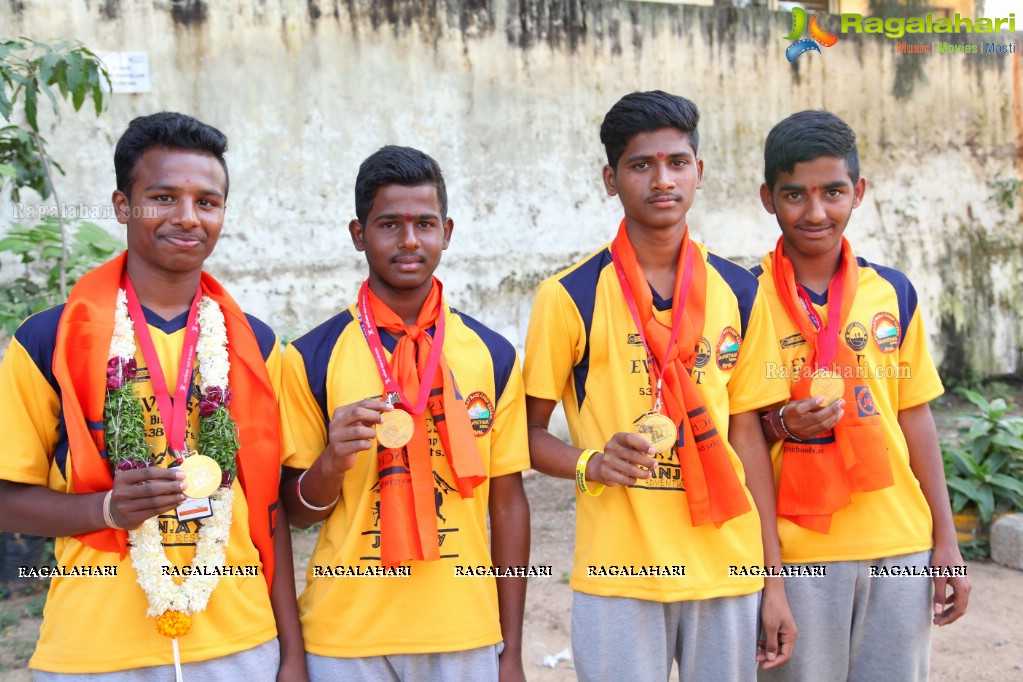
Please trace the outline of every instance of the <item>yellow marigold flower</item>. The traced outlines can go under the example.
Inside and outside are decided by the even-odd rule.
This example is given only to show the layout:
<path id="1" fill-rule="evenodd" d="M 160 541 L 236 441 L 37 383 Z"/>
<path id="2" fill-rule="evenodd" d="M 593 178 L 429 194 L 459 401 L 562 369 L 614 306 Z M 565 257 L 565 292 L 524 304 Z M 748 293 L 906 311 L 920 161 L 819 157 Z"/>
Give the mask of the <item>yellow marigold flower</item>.
<path id="1" fill-rule="evenodd" d="M 165 612 L 157 618 L 156 625 L 159 634 L 171 638 L 178 638 L 186 634 L 189 630 L 191 626 L 191 620 L 189 616 L 178 611 L 171 610 Z"/>

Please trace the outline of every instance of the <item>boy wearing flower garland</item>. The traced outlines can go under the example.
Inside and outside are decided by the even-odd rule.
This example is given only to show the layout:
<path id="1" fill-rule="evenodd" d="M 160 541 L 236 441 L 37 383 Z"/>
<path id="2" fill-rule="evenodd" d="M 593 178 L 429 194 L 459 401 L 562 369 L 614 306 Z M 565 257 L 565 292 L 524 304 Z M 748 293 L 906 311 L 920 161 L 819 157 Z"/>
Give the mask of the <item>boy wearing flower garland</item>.
<path id="1" fill-rule="evenodd" d="M 449 308 L 434 273 L 452 233 L 444 180 L 437 162 L 418 150 L 388 145 L 362 163 L 356 184 L 356 218 L 349 225 L 355 249 L 365 253 L 370 270 L 356 303 L 286 347 L 284 359 L 284 404 L 296 452 L 286 460 L 282 496 L 293 522 L 302 527 L 325 521 L 307 573 L 307 585 L 299 602 L 312 680 L 522 680 L 521 633 L 526 577 L 462 576 L 468 567 L 525 567 L 529 556 L 529 513 L 520 473 L 529 466 L 522 384 L 515 349 L 503 338 L 464 313 Z M 488 548 L 487 513 L 493 538 Z"/>
<path id="2" fill-rule="evenodd" d="M 946 626 L 964 613 L 970 589 L 957 543 L 937 434 L 928 403 L 944 391 L 929 353 L 915 289 L 903 273 L 856 257 L 843 234 L 853 210 L 861 204 L 867 183 L 860 175 L 855 133 L 840 118 L 826 111 L 803 111 L 784 119 L 771 130 L 765 145 L 765 181 L 760 192 L 764 208 L 776 217 L 781 233 L 775 249 L 754 269 L 769 303 L 791 395 L 785 404 L 764 414 L 764 432 L 772 446 L 778 489 L 778 526 L 784 563 L 825 565 L 827 575 L 811 578 L 786 578 L 786 591 L 802 637 L 799 650 L 784 670 L 764 671 L 761 680 L 925 680 L 928 676 L 931 622 Z M 871 574 L 908 566 L 943 568 L 931 576 L 876 577 Z"/>
<path id="3" fill-rule="evenodd" d="M 73 288 L 67 303 L 31 317 L 18 329 L 0 368 L 0 423 L 9 441 L 0 465 L 0 516 L 4 530 L 57 537 L 55 552 L 60 572 L 78 576 L 52 578 L 38 644 L 30 663 L 37 680 L 62 680 L 88 673 L 98 679 L 167 680 L 179 660 L 186 679 L 296 680 L 305 676 L 295 597 L 289 532 L 274 533 L 281 448 L 276 412 L 280 365 L 277 337 L 262 322 L 243 314 L 221 285 L 202 270 L 220 235 L 228 191 L 225 135 L 185 115 L 166 112 L 134 119 L 116 146 L 117 190 L 112 194 L 119 221 L 127 226 L 127 252 L 84 275 Z M 207 491 L 193 500 L 202 473 L 182 473 L 197 448 L 215 470 L 206 471 Z"/>
<path id="4" fill-rule="evenodd" d="M 609 160 L 602 173 L 607 194 L 619 197 L 625 214 L 613 243 L 540 284 L 528 329 L 524 370 L 532 461 L 538 471 L 577 482 L 576 549 L 570 585 L 573 590 L 572 642 L 580 680 L 667 680 L 675 660 L 682 680 L 754 680 L 758 659 L 766 668 L 783 664 L 791 654 L 795 632 L 780 579 L 760 577 L 762 567 L 780 567 L 770 466 L 757 411 L 784 396 L 784 384 L 764 379 L 763 366 L 778 356 L 768 337 L 772 323 L 755 279 L 746 270 L 709 252 L 690 238 L 686 218 L 702 179 L 703 161 L 697 157 L 699 111 L 690 100 L 660 91 L 627 94 L 608 111 L 599 132 Z M 546 430 L 556 402 L 563 402 L 572 440 L 569 446 Z M 757 651 L 758 620 L 766 637 Z"/>

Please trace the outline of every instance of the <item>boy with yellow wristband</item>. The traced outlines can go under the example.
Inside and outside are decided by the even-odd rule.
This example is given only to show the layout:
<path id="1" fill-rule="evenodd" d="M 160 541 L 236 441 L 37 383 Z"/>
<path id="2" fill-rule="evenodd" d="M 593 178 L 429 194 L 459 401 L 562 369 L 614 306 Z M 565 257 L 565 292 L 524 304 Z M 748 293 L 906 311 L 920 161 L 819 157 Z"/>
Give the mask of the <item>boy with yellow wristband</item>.
<path id="1" fill-rule="evenodd" d="M 686 218 L 702 179 L 703 161 L 697 157 L 697 107 L 684 98 L 656 91 L 628 94 L 607 113 L 600 131 L 609 161 L 602 174 L 608 194 L 620 198 L 625 216 L 612 243 L 540 285 L 529 328 L 524 371 L 533 466 L 547 474 L 578 481 L 572 640 L 579 679 L 667 679 L 675 659 L 682 679 L 753 680 L 758 660 L 767 668 L 782 664 L 790 657 L 796 633 L 779 578 L 763 580 L 764 568 L 780 567 L 770 465 L 757 411 L 785 397 L 784 383 L 765 378 L 764 365 L 779 358 L 769 339 L 770 317 L 755 280 L 745 269 L 712 254 L 690 238 Z M 546 430 L 556 402 L 563 402 L 573 443 L 567 446 Z M 766 635 L 762 651 L 757 648 L 758 612 Z"/>

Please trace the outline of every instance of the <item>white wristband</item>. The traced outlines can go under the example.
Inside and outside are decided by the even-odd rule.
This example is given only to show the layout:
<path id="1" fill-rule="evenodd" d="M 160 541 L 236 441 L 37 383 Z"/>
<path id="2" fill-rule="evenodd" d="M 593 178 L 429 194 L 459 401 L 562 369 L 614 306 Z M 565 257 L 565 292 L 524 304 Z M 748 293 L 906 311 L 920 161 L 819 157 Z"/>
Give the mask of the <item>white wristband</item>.
<path id="1" fill-rule="evenodd" d="M 298 499 L 303 506 L 310 510 L 320 512 L 329 510 L 336 505 L 340 498 L 340 491 L 334 501 L 325 506 L 320 507 L 311 504 L 303 498 L 301 491 L 302 480 L 308 471 L 308 468 L 299 476 L 296 486 L 296 491 Z"/>
<path id="2" fill-rule="evenodd" d="M 103 500 L 102 508 L 104 521 L 108 528 L 116 530 L 123 530 L 125 529 L 116 524 L 112 516 L 111 506 L 112 490 L 109 490 L 106 494 Z"/>

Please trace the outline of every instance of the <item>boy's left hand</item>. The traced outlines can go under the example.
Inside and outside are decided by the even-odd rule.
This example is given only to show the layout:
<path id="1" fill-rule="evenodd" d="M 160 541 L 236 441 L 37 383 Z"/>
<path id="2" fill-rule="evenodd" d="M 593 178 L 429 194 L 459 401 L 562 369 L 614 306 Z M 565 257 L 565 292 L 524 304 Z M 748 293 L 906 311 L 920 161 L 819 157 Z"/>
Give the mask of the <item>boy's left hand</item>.
<path id="1" fill-rule="evenodd" d="M 965 613 L 971 588 L 968 577 L 964 575 L 949 577 L 937 576 L 933 577 L 934 590 L 933 595 L 934 624 L 940 626 L 947 625 L 957 620 Z M 964 566 L 964 562 L 957 544 L 949 546 L 936 545 L 932 553 L 930 562 L 932 566 L 939 566 L 952 568 Z"/>
<path id="2" fill-rule="evenodd" d="M 784 664 L 791 658 L 797 636 L 797 629 L 785 596 L 784 590 L 771 586 L 765 586 L 762 596 L 760 617 L 765 638 L 758 641 L 756 659 L 761 669 L 770 669 Z M 768 578 L 767 580 L 784 580 L 781 578 Z"/>
<path id="3" fill-rule="evenodd" d="M 521 658 L 521 654 L 515 655 L 509 652 L 507 656 L 503 651 L 499 658 L 499 682 L 525 682 L 526 678 L 525 676 Z"/>

